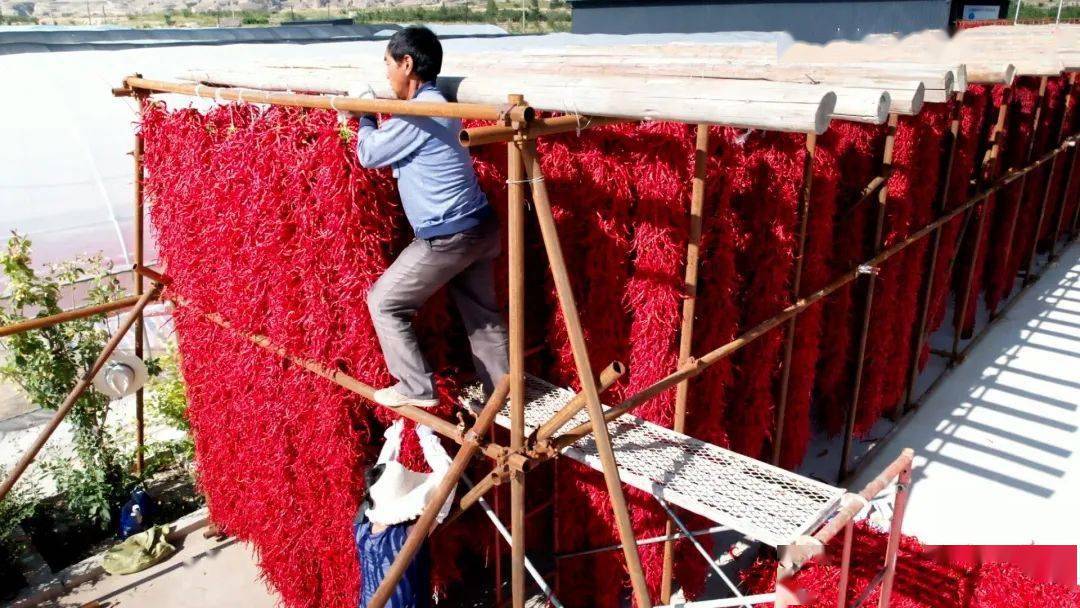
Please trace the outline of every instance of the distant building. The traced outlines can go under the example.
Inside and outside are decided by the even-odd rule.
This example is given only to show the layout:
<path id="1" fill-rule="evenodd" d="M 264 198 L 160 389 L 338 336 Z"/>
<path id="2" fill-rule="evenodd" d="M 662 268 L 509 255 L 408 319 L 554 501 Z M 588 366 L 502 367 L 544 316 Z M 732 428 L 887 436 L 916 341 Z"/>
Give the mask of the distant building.
<path id="1" fill-rule="evenodd" d="M 982 19 L 994 13 L 1003 16 L 1008 0 L 822 0 L 569 0 L 572 7 L 572 32 L 581 34 L 686 33 L 737 31 L 788 31 L 796 40 L 819 43 L 837 39 L 860 39 L 870 34 L 904 34 L 929 29 L 948 29 L 955 20 L 976 14 Z"/>

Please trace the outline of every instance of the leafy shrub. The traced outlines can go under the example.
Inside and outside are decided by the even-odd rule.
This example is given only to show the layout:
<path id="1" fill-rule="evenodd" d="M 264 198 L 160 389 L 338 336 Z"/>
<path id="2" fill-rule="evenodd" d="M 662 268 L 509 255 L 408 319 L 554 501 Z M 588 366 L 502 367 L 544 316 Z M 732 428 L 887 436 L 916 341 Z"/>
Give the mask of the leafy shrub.
<path id="1" fill-rule="evenodd" d="M 131 457 L 121 455 L 117 439 L 106 425 L 111 399 L 90 387 L 75 403 L 66 419 L 72 426 L 74 459 L 54 457 L 44 468 L 56 478 L 57 485 L 73 512 L 104 527 L 110 523 L 114 504 L 123 497 L 134 480 L 129 473 Z M 100 354 L 110 333 L 98 324 L 104 317 L 94 316 L 70 321 L 8 337 L 4 343 L 7 356 L 0 366 L 0 378 L 18 385 L 33 404 L 55 410 Z M 79 258 L 49 267 L 40 274 L 31 267 L 31 240 L 14 233 L 0 255 L 0 268 L 7 279 L 8 310 L 0 310 L 0 325 L 31 318 L 61 313 L 61 286 L 87 280 L 85 301 L 89 304 L 100 304 L 116 299 L 121 293 L 119 281 L 110 274 L 111 266 L 99 255 Z"/>

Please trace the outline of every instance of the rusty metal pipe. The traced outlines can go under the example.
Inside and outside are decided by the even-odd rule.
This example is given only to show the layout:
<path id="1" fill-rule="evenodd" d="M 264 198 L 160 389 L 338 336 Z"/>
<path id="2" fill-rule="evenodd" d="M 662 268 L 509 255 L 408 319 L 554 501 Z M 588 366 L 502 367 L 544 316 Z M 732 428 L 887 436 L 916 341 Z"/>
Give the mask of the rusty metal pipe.
<path id="1" fill-rule="evenodd" d="M 842 552 L 840 578 L 838 584 L 838 596 L 836 604 L 837 608 L 846 608 L 846 599 L 848 590 L 853 536 L 853 521 L 848 521 L 844 528 L 844 542 Z"/>
<path id="2" fill-rule="evenodd" d="M 535 434 L 537 443 L 547 442 L 549 438 L 573 418 L 580 410 L 586 406 L 587 401 L 584 392 L 578 392 L 550 419 L 538 428 Z M 626 372 L 626 368 L 620 361 L 612 361 L 600 374 L 598 382 L 598 390 L 603 393 L 614 384 Z"/>
<path id="3" fill-rule="evenodd" d="M 908 377 L 908 382 L 903 403 L 897 405 L 897 415 L 901 414 L 912 402 L 913 391 L 919 372 L 919 362 L 925 338 L 930 306 L 933 300 L 934 282 L 943 229 L 939 227 L 934 232 L 920 307 Z M 963 104 L 964 93 L 960 92 L 951 111 L 950 130 L 951 138 L 944 177 L 940 185 L 939 203 L 935 206 L 938 215 L 944 212 L 948 205 L 955 155 L 957 149 L 960 120 L 960 109 Z M 944 288 L 948 288 L 947 283 Z"/>
<path id="4" fill-rule="evenodd" d="M 23 454 L 0 487 L 0 501 L 2 501 L 32 462 L 48 440 L 91 384 L 95 376 L 103 367 L 147 304 L 156 297 L 160 289 L 160 285 L 155 285 L 139 298 L 133 309 L 119 326 L 94 362 L 70 391 L 55 413 L 39 434 L 33 443 Z"/>
<path id="5" fill-rule="evenodd" d="M 1021 177 L 1018 189 L 1017 203 L 1013 211 L 1009 224 L 1008 235 L 1003 243 L 1004 251 L 1002 258 L 1006 267 L 1011 266 L 1010 260 L 1014 254 L 1013 243 L 1021 208 L 1023 207 L 1028 175 L 1026 174 Z M 1045 93 L 1049 77 L 1043 76 L 1040 81 L 1040 85 L 1033 120 L 1033 125 L 1027 152 L 1025 156 L 1025 164 L 1030 163 L 1034 153 L 1040 129 L 1041 116 L 1045 100 Z M 996 316 L 997 310 L 991 310 L 988 315 L 991 319 Z M 1006 293 L 1012 290 L 1012 283 Z"/>
<path id="6" fill-rule="evenodd" d="M 1037 221 L 1035 227 L 1031 250 L 1028 254 L 1022 285 L 1026 286 L 1033 282 L 1032 275 L 1035 260 L 1037 256 L 1039 240 L 1041 235 L 1043 222 L 1049 201 L 1049 196 L 1054 179 L 1059 159 L 1055 158 L 1050 164 L 1047 177 L 1044 186 L 1044 191 Z M 1061 117 L 1061 123 L 1058 138 L 1058 146 L 1064 141 L 1067 135 L 1066 128 L 1066 121 L 1071 110 L 1073 97 L 1072 92 L 1076 75 L 1075 73 L 1070 73 L 1065 91 L 1065 102 Z M 1055 230 L 1050 236 L 1051 244 L 1051 257 L 1053 245 L 1056 241 L 1056 223 Z"/>
<path id="7" fill-rule="evenodd" d="M 479 449 L 482 438 L 505 403 L 509 392 L 509 376 L 500 379 L 488 401 L 475 422 L 465 436 L 465 441 L 461 446 L 447 471 L 432 495 L 420 516 L 412 527 L 404 544 L 368 604 L 369 608 L 383 608 L 389 600 L 399 582 L 437 523 L 438 513 L 464 473 L 466 468 Z"/>
<path id="8" fill-rule="evenodd" d="M 967 310 L 970 304 L 971 293 L 977 271 L 979 258 L 979 252 L 986 222 L 989 204 L 987 204 L 980 214 L 976 226 L 967 278 L 961 296 L 961 305 L 959 311 L 959 316 L 956 320 L 951 348 L 951 359 L 954 363 L 959 355 L 959 344 L 967 318 Z M 984 181 L 990 181 L 998 177 L 998 173 L 1004 129 L 1007 120 L 1011 98 L 1011 88 L 1007 87 L 1003 95 L 1002 103 L 998 109 L 998 113 L 995 124 L 990 137 L 991 146 L 983 162 L 983 171 L 981 177 Z"/>
<path id="9" fill-rule="evenodd" d="M 798 213 L 800 218 L 799 231 L 792 282 L 792 301 L 797 302 L 800 296 L 802 272 L 805 254 L 806 236 L 812 190 L 813 166 L 816 147 L 816 135 L 808 132 L 805 143 L 806 151 L 803 174 L 803 190 Z M 796 331 L 797 315 L 788 320 L 781 368 L 780 389 L 777 404 L 776 423 L 772 448 L 772 464 L 779 467 L 787 404 L 790 387 L 791 361 Z"/>
<path id="10" fill-rule="evenodd" d="M 69 321 L 123 310 L 133 307 L 138 303 L 140 296 L 132 295 L 110 302 L 64 311 L 53 315 L 24 320 L 0 327 L 0 337 L 5 337 L 33 330 L 45 328 Z"/>
<path id="11" fill-rule="evenodd" d="M 779 580 L 791 575 L 807 561 L 823 553 L 825 546 L 842 530 L 847 526 L 862 509 L 864 504 L 878 495 L 895 478 L 902 477 L 905 472 L 910 472 L 915 452 L 909 448 L 904 448 L 899 456 L 886 467 L 883 471 L 856 494 L 848 494 L 851 498 L 811 537 L 816 541 L 812 544 L 801 544 L 789 546 L 786 557 L 789 566 L 780 568 Z M 910 477 L 907 478 L 910 486 Z"/>
<path id="12" fill-rule="evenodd" d="M 1052 233 L 1049 255 L 1050 260 L 1057 260 L 1057 245 L 1065 227 L 1064 224 L 1065 207 L 1068 199 L 1068 193 L 1072 186 L 1076 173 L 1077 162 L 1080 157 L 1077 153 L 1075 145 L 1072 148 L 1073 152 L 1071 156 L 1066 162 L 1068 168 L 1068 172 L 1064 187 L 1059 198 L 1057 210 L 1057 217 L 1055 221 L 1055 227 Z"/>
<path id="13" fill-rule="evenodd" d="M 497 143 L 504 143 L 516 140 L 534 140 L 541 136 L 552 135 L 570 132 L 579 132 L 584 129 L 626 122 L 634 122 L 627 119 L 576 115 L 565 115 L 556 117 L 535 119 L 522 131 L 511 126 L 491 125 L 462 129 L 459 133 L 459 141 L 462 146 L 473 147 Z"/>
<path id="14" fill-rule="evenodd" d="M 709 128 L 708 124 L 699 124 L 696 131 L 694 175 L 692 184 L 686 264 L 684 274 L 684 287 L 685 293 L 682 306 L 678 364 L 683 365 L 692 354 L 693 332 L 697 293 L 697 286 L 704 205 L 705 181 L 707 176 Z M 674 566 L 674 543 L 670 539 L 664 543 L 660 604 L 670 604 Z M 689 393 L 689 378 L 677 384 L 673 427 L 676 432 L 684 432 Z M 665 525 L 665 532 L 669 537 L 674 531 L 673 522 L 669 520 Z"/>
<path id="15" fill-rule="evenodd" d="M 529 122 L 535 117 L 535 111 L 531 108 L 523 106 L 500 108 L 483 104 L 409 101 L 403 100 L 363 99 L 344 96 L 318 95 L 309 95 L 197 84 L 190 84 L 133 77 L 127 77 L 124 82 L 125 86 L 137 93 L 171 93 L 220 100 L 333 110 L 357 113 L 387 113 L 397 115 L 404 115 L 500 121 Z"/>
<path id="16" fill-rule="evenodd" d="M 864 369 L 866 350 L 869 333 L 875 286 L 875 277 L 873 273 L 867 275 L 865 298 L 862 315 L 862 323 L 859 336 L 859 344 L 856 357 L 856 365 L 851 400 L 845 415 L 845 429 L 837 478 L 842 479 L 846 472 L 849 459 L 861 390 L 862 377 Z M 874 251 L 879 253 L 883 245 L 883 232 L 888 193 L 888 187 L 886 183 L 879 191 L 874 242 Z M 888 173 L 892 168 L 896 129 L 898 120 L 894 113 L 889 120 L 882 161 L 883 173 Z"/>
<path id="17" fill-rule="evenodd" d="M 519 452 L 525 447 L 525 362 L 524 358 L 525 336 L 524 332 L 525 306 L 524 258 L 525 224 L 523 175 L 524 169 L 522 153 L 518 143 L 507 143 L 508 163 L 508 197 L 509 335 L 509 357 L 511 402 L 510 407 L 511 428 L 510 432 L 511 450 Z M 511 470 L 510 474 L 511 488 L 511 578 L 512 600 L 514 608 L 524 608 L 525 599 L 525 481 L 523 472 Z M 507 101 L 516 107 L 524 103 L 521 95 L 511 95 Z"/>
<path id="18" fill-rule="evenodd" d="M 251 342 L 308 371 L 360 396 L 373 402 L 374 388 L 367 384 L 341 371 L 329 368 L 313 360 L 291 355 L 282 347 L 274 343 L 264 336 L 245 332 L 237 328 L 218 313 L 201 311 L 182 298 L 174 297 L 174 303 L 191 308 L 208 320 L 243 337 Z M 391 409 L 398 415 L 429 427 L 438 433 L 460 444 L 466 441 L 464 429 L 422 408 L 406 405 Z M 506 448 L 493 443 L 485 443 L 480 450 L 491 459 L 498 459 L 506 456 Z"/>
<path id="19" fill-rule="evenodd" d="M 140 125 L 134 137 L 133 161 L 134 171 L 134 245 L 135 267 L 144 267 L 144 196 L 143 192 L 144 170 L 143 160 L 144 148 L 144 140 L 141 126 L 143 114 L 143 102 L 144 96 L 136 96 L 136 100 L 139 105 Z M 141 385 L 135 393 L 135 465 L 136 475 L 141 477 L 145 468 L 144 451 L 144 389 Z M 134 355 L 141 360 L 144 355 L 144 319 L 140 310 L 134 328 Z M 133 277 L 135 296 L 141 296 L 144 291 L 143 275 L 133 271 Z"/>
<path id="20" fill-rule="evenodd" d="M 878 604 L 879 608 L 888 608 L 896 572 L 897 557 L 902 531 L 902 525 L 910 492 L 911 480 L 911 462 L 899 472 L 898 482 L 885 558 L 885 567 Z"/>
<path id="21" fill-rule="evenodd" d="M 904 239 L 835 279 L 832 283 L 789 306 L 772 318 L 762 322 L 732 341 L 720 346 L 698 358 L 690 360 L 670 374 L 627 398 L 617 406 L 609 409 L 604 414 L 605 420 L 611 422 L 652 398 L 675 386 L 684 379 L 696 376 L 718 361 L 734 353 L 815 303 L 862 276 L 862 268 L 878 266 L 912 244 L 925 237 L 943 224 L 968 211 L 1026 173 L 1040 166 L 1068 147 L 1064 145 L 1051 151 L 1025 168 L 1000 178 L 985 190 L 935 221 L 914 232 Z M 552 443 L 555 448 L 560 449 L 589 434 L 589 425 L 583 424 L 555 438 Z M 1070 137 L 1069 142 L 1080 140 L 1080 135 Z"/>
<path id="22" fill-rule="evenodd" d="M 639 608 L 648 608 L 652 605 L 634 536 L 614 454 L 600 401 L 595 377 L 592 372 L 586 343 L 560 243 L 534 142 L 525 142 L 522 146 L 523 161 L 532 187 L 533 200 L 561 308 L 571 344 L 582 392 L 586 395 L 587 406 L 607 488 L 616 520 L 635 599 Z"/>

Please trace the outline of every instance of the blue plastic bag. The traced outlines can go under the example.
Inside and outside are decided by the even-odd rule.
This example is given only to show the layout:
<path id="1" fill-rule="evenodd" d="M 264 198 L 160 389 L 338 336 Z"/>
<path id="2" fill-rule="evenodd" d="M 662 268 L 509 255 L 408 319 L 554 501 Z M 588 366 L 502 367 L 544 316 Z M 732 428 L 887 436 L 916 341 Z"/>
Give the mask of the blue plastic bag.
<path id="1" fill-rule="evenodd" d="M 120 513 L 119 530 L 119 537 L 124 539 L 148 529 L 156 505 L 152 497 L 140 486 L 133 490 L 130 498 L 123 506 Z"/>

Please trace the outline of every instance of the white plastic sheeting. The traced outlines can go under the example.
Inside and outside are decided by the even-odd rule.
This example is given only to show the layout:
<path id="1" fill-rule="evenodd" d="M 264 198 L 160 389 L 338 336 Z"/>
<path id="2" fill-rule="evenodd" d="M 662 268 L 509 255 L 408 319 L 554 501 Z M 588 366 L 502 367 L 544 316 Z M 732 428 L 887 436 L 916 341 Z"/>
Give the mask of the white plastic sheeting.
<path id="1" fill-rule="evenodd" d="M 191 68 L 216 65 L 244 66 L 267 61 L 347 61 L 384 52 L 385 40 L 306 44 L 240 44 L 220 46 L 187 46 L 53 53 L 27 53 L 0 56 L 0 70 L 6 85 L 0 100 L 0 227 L 5 235 L 14 229 L 32 237 L 36 264 L 65 260 L 77 254 L 101 251 L 120 268 L 132 264 L 133 174 L 131 152 L 137 109 L 134 99 L 111 97 L 110 88 L 120 85 L 125 76 L 138 72 L 149 78 L 171 79 Z M 576 35 L 570 34 L 446 39 L 445 52 L 481 52 L 486 49 L 511 50 L 528 47 L 575 45 L 600 45 L 681 41 L 775 42 L 781 51 L 792 43 L 786 34 L 754 33 L 726 33 L 720 34 Z M 213 102 L 178 96 L 162 96 L 170 105 L 207 107 Z M 147 232 L 147 260 L 155 260 L 153 233 Z"/>

